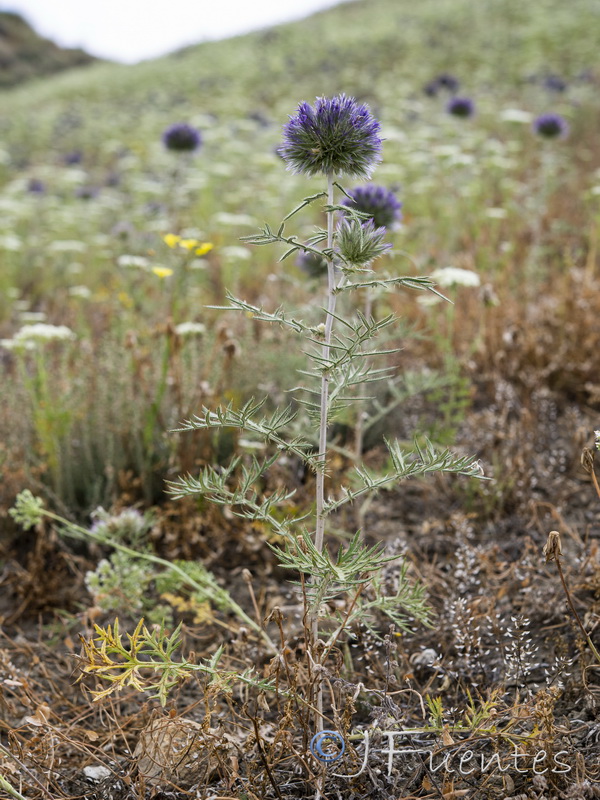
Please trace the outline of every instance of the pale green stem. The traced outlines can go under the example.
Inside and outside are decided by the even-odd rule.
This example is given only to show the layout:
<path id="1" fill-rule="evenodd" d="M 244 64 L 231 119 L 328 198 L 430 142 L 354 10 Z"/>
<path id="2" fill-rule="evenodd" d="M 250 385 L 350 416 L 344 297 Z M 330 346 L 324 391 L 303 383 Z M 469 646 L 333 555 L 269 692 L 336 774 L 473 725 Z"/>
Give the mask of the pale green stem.
<path id="1" fill-rule="evenodd" d="M 324 489 L 326 465 L 328 421 L 329 383 L 330 377 L 328 371 L 324 369 L 321 381 L 319 437 L 319 462 L 316 477 L 316 517 L 315 546 L 322 553 L 324 546 L 325 517 L 324 510 Z M 335 290 L 335 270 L 333 260 L 329 259 L 327 264 L 328 268 L 327 312 L 325 324 L 324 339 L 322 347 L 322 356 L 325 361 L 329 359 L 336 298 Z M 317 602 L 310 615 L 312 646 L 312 652 L 315 663 L 319 663 L 317 655 L 317 647 L 319 636 L 319 603 Z M 322 708 L 323 702 L 320 679 L 317 678 L 315 705 L 318 711 L 315 720 L 315 726 L 318 732 L 323 728 Z M 331 250 L 333 246 L 333 211 L 327 214 L 327 249 Z M 327 202 L 331 207 L 334 198 L 333 173 L 328 173 L 327 178 Z"/>
<path id="2" fill-rule="evenodd" d="M 323 513 L 324 501 L 324 487 L 327 443 L 329 386 L 329 373 L 324 370 L 321 381 L 320 415 L 319 438 L 319 467 L 316 480 L 316 522 L 315 545 L 320 552 L 323 548 L 325 521 Z M 336 299 L 334 291 L 335 286 L 334 261 L 328 260 L 328 269 L 327 315 L 325 323 L 324 340 L 322 347 L 322 355 L 324 360 L 329 359 L 331 339 Z M 333 214 L 329 212 L 327 220 L 327 248 L 331 249 L 333 245 Z M 333 175 L 328 175 L 327 201 L 329 205 L 333 205 Z"/>
<path id="3" fill-rule="evenodd" d="M 16 800 L 26 800 L 26 798 L 21 794 L 0 774 L 0 788 L 7 792 L 11 797 L 16 798 Z"/>
<path id="4" fill-rule="evenodd" d="M 365 421 L 364 410 L 364 401 L 360 400 L 357 403 L 357 412 L 354 443 L 354 458 L 357 463 L 361 459 L 364 437 L 364 425 Z M 365 291 L 365 297 L 364 314 L 367 319 L 371 318 L 373 307 L 373 295 L 371 290 L 368 286 Z M 365 385 L 363 384 L 358 387 L 359 397 L 365 389 Z"/>

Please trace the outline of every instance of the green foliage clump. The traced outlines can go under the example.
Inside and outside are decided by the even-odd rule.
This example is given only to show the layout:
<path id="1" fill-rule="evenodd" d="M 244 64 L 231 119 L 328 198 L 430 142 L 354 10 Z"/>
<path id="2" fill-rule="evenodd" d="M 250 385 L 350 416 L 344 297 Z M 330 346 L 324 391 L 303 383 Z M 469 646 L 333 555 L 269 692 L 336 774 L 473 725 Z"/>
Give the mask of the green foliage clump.
<path id="1" fill-rule="evenodd" d="M 85 584 L 93 598 L 95 606 L 105 612 L 115 612 L 123 616 L 143 616 L 153 623 L 172 625 L 172 608 L 157 602 L 151 591 L 151 586 L 156 577 L 156 572 L 151 566 L 124 553 L 116 551 L 109 558 L 100 560 L 95 570 L 86 572 Z"/>

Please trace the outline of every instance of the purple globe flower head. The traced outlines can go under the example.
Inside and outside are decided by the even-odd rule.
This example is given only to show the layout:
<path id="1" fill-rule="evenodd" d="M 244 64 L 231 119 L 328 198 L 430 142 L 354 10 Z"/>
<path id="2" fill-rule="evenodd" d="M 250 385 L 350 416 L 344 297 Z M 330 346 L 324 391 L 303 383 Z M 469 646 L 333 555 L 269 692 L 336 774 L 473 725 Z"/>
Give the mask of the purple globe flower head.
<path id="1" fill-rule="evenodd" d="M 564 138 L 568 133 L 568 125 L 565 119 L 559 114 L 550 112 L 541 115 L 536 118 L 533 123 L 533 130 L 535 134 L 547 139 Z"/>
<path id="2" fill-rule="evenodd" d="M 367 105 L 358 103 L 354 98 L 341 94 L 330 98 L 318 97 L 313 107 L 304 101 L 300 104 L 296 114 L 290 117 L 284 128 L 284 140 L 278 151 L 290 171 L 311 176 L 319 174 L 346 175 L 358 178 L 368 178 L 373 168 L 381 159 L 380 124 L 372 115 Z"/>
<path id="3" fill-rule="evenodd" d="M 452 75 L 448 73 L 441 73 L 427 83 L 424 87 L 424 92 L 429 96 L 436 96 L 440 90 L 445 90 L 453 93 L 457 92 L 460 84 L 458 80 Z"/>
<path id="4" fill-rule="evenodd" d="M 439 88 L 441 88 L 451 92 L 456 92 L 460 86 L 458 79 L 452 75 L 448 73 L 440 73 L 435 79 L 436 82 Z"/>
<path id="5" fill-rule="evenodd" d="M 297 263 L 301 270 L 306 273 L 309 278 L 318 278 L 324 275 L 327 271 L 327 261 L 324 256 L 315 254 L 314 252 L 301 251 L 297 259 Z"/>
<path id="6" fill-rule="evenodd" d="M 45 184 L 39 179 L 35 178 L 31 178 L 27 185 L 27 191 L 34 194 L 43 194 L 46 190 Z"/>
<path id="7" fill-rule="evenodd" d="M 108 187 L 115 187 L 120 185 L 121 181 L 121 176 L 118 172 L 113 170 L 109 172 L 106 176 L 105 181 L 105 185 Z"/>
<path id="8" fill-rule="evenodd" d="M 451 98 L 447 105 L 446 109 L 448 113 L 454 116 L 462 118 L 468 118 L 474 115 L 475 109 L 474 101 L 467 97 L 460 97 L 456 96 L 456 97 Z"/>
<path id="9" fill-rule="evenodd" d="M 343 204 L 354 210 L 370 215 L 376 227 L 390 228 L 401 219 L 401 210 L 402 204 L 391 190 L 372 184 L 357 187 L 349 192 L 350 198 L 344 199 Z"/>
<path id="10" fill-rule="evenodd" d="M 74 150 L 64 155 L 63 159 L 65 164 L 69 166 L 73 165 L 77 165 L 81 163 L 83 159 L 83 155 L 82 151 L 78 150 Z"/>
<path id="11" fill-rule="evenodd" d="M 192 152 L 198 149 L 201 144 L 201 136 L 198 130 L 186 123 L 175 123 L 167 128 L 162 135 L 163 142 L 167 149 L 178 152 Z"/>
<path id="12" fill-rule="evenodd" d="M 547 74 L 543 80 L 543 85 L 545 89 L 556 92 L 560 93 L 564 92 L 567 88 L 567 82 L 560 77 L 554 74 Z"/>

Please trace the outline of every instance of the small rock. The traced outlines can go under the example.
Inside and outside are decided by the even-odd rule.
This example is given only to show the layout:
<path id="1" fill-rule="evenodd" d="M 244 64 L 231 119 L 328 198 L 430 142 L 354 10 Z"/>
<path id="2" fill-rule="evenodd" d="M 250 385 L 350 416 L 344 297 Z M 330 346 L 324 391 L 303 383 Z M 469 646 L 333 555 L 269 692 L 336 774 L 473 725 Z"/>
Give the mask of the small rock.
<path id="1" fill-rule="evenodd" d="M 422 666 L 432 666 L 439 657 L 436 651 L 432 648 L 427 648 L 418 653 L 411 655 L 410 662 L 415 665 Z"/>
<path id="2" fill-rule="evenodd" d="M 87 766 L 83 768 L 83 772 L 87 779 L 96 782 L 100 782 L 109 778 L 112 774 L 111 770 L 103 766 Z"/>

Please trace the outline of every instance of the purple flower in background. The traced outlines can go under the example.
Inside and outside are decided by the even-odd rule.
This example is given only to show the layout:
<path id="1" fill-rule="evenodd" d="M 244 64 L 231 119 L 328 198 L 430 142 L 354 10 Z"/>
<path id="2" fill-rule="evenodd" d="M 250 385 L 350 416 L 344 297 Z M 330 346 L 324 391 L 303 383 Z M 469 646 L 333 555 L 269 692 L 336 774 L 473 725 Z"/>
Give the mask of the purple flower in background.
<path id="1" fill-rule="evenodd" d="M 459 80 L 452 75 L 448 73 L 443 73 L 438 75 L 436 79 L 437 82 L 440 87 L 452 92 L 456 92 L 459 87 Z"/>
<path id="2" fill-rule="evenodd" d="M 472 100 L 467 97 L 452 97 L 448 103 L 446 109 L 449 114 L 462 118 L 472 117 L 475 111 L 475 106 Z"/>
<path id="3" fill-rule="evenodd" d="M 297 259 L 297 263 L 301 270 L 307 274 L 311 278 L 319 278 L 327 272 L 327 261 L 325 257 L 312 252 L 302 251 Z"/>
<path id="4" fill-rule="evenodd" d="M 201 136 L 198 130 L 186 123 L 175 123 L 167 128 L 162 135 L 162 140 L 167 149 L 178 152 L 193 152 L 199 148 L 201 144 Z"/>
<path id="5" fill-rule="evenodd" d="M 376 227 L 384 227 L 388 229 L 401 219 L 401 210 L 402 204 L 391 190 L 373 184 L 369 184 L 354 189 L 349 192 L 350 198 L 344 199 L 343 204 L 354 210 L 370 215 Z"/>
<path id="6" fill-rule="evenodd" d="M 247 117 L 255 122 L 261 127 L 265 128 L 269 127 L 271 123 L 268 117 L 260 111 L 257 110 L 249 113 Z"/>
<path id="7" fill-rule="evenodd" d="M 126 240 L 134 236 L 135 234 L 135 228 L 130 222 L 126 221 L 118 221 L 113 227 L 111 231 L 111 236 Z"/>
<path id="8" fill-rule="evenodd" d="M 74 150 L 64 155 L 63 159 L 66 166 L 76 165 L 81 163 L 83 159 L 83 153 L 79 150 Z"/>
<path id="9" fill-rule="evenodd" d="M 564 92 L 567 88 L 567 84 L 565 80 L 558 76 L 553 74 L 548 74 L 543 80 L 543 85 L 547 90 L 557 92 Z"/>
<path id="10" fill-rule="evenodd" d="M 313 176 L 319 174 L 346 175 L 358 178 L 368 178 L 372 169 L 381 159 L 380 124 L 372 115 L 367 105 L 358 103 L 355 99 L 342 94 L 331 98 L 317 97 L 314 108 L 304 101 L 300 104 L 297 112 L 284 127 L 284 140 L 278 151 L 292 172 Z"/>
<path id="11" fill-rule="evenodd" d="M 546 139 L 562 138 L 566 136 L 568 132 L 568 125 L 566 121 L 561 115 L 552 112 L 540 115 L 533 121 L 533 132 Z"/>
<path id="12" fill-rule="evenodd" d="M 76 188 L 75 192 L 75 196 L 79 199 L 85 200 L 89 200 L 95 198 L 99 193 L 99 188 L 95 186 L 91 185 L 83 185 Z"/>
<path id="13" fill-rule="evenodd" d="M 453 93 L 457 91 L 459 87 L 459 81 L 452 75 L 448 73 L 441 73 L 426 84 L 424 88 L 425 93 L 429 96 L 436 96 L 441 89 L 446 90 Z"/>
<path id="14" fill-rule="evenodd" d="M 27 185 L 27 191 L 34 194 L 43 194 L 46 189 L 45 184 L 40 180 L 36 178 L 31 178 Z"/>

